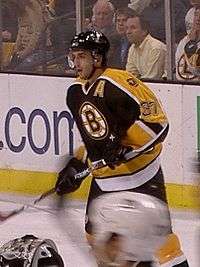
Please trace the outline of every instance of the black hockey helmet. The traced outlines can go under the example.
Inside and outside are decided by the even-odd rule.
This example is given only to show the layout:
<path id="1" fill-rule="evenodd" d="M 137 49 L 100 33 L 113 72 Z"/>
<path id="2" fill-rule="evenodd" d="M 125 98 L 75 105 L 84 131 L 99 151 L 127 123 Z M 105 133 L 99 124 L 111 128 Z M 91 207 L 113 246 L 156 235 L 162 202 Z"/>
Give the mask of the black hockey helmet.
<path id="1" fill-rule="evenodd" d="M 70 50 L 75 50 L 82 49 L 91 51 L 93 53 L 102 55 L 105 60 L 106 56 L 106 55 L 110 47 L 110 44 L 106 36 L 101 32 L 95 30 L 91 30 L 89 31 L 82 32 L 80 33 L 75 35 L 71 41 Z"/>
<path id="2" fill-rule="evenodd" d="M 26 235 L 20 238 L 16 238 L 4 244 L 0 249 L 0 266 L 3 267 L 42 267 L 47 267 L 53 266 L 60 267 L 64 267 L 64 263 L 61 256 L 59 254 L 56 246 L 54 242 L 50 239 L 40 239 L 32 235 Z"/>

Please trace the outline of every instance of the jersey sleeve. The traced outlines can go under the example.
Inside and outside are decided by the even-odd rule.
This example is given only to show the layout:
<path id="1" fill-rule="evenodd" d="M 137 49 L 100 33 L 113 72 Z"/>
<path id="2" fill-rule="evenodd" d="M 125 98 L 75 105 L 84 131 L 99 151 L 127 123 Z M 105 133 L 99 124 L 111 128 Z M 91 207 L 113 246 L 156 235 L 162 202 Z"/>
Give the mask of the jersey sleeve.
<path id="1" fill-rule="evenodd" d="M 163 142 L 168 132 L 169 126 L 167 117 L 159 100 L 150 88 L 129 73 L 128 72 L 116 71 L 117 72 L 110 71 L 104 76 L 112 85 L 109 84 L 109 90 L 107 89 L 106 101 L 110 107 L 110 109 L 114 111 L 116 115 L 116 119 L 119 123 L 121 129 L 123 129 L 122 142 L 125 146 L 131 146 L 133 149 L 133 153 L 130 153 L 130 158 L 152 150 L 159 146 L 161 152 Z"/>

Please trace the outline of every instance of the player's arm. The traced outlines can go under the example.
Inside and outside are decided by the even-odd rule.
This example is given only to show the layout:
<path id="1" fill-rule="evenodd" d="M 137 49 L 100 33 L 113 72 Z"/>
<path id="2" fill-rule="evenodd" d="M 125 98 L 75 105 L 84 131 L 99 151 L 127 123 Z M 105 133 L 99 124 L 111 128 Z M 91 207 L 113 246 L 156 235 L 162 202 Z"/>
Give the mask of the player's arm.
<path id="1" fill-rule="evenodd" d="M 68 193 L 76 191 L 80 186 L 82 182 L 88 175 L 85 171 L 85 175 L 82 175 L 81 179 L 76 179 L 76 175 L 80 173 L 84 174 L 82 173 L 88 168 L 87 161 L 87 152 L 85 146 L 80 146 L 76 151 L 74 157 L 69 158 L 66 164 L 63 169 L 59 172 L 56 183 L 55 187 L 58 195 L 62 195 Z"/>
<path id="2" fill-rule="evenodd" d="M 127 88 L 116 89 L 116 86 L 111 84 L 109 90 L 109 94 L 107 98 L 107 102 L 111 110 L 116 118 L 117 124 L 120 126 L 121 138 L 132 135 L 132 137 L 137 143 L 139 149 L 132 149 L 125 152 L 124 159 L 128 160 L 141 154 L 151 149 L 156 145 L 163 142 L 168 132 L 169 125 L 167 119 L 164 114 L 160 105 L 156 98 L 155 100 L 156 112 L 158 113 L 154 114 L 144 115 L 145 111 L 142 107 L 138 99 L 129 91 L 125 89 Z M 145 121 L 143 117 L 148 117 L 150 122 Z M 163 121 L 161 122 L 156 122 L 156 117 L 158 121 Z M 141 138 L 137 138 L 140 136 Z"/>
<path id="3" fill-rule="evenodd" d="M 125 92 L 121 89 L 110 83 L 110 84 L 106 85 L 110 87 L 106 91 L 106 103 L 110 111 L 115 119 L 118 133 L 121 139 L 125 134 L 130 127 L 130 126 L 135 123 L 135 121 L 139 119 L 140 115 L 140 105 L 138 100 L 130 93 Z"/>
<path id="4" fill-rule="evenodd" d="M 109 133 L 104 142 L 104 148 L 102 157 L 105 161 L 109 167 L 114 168 L 116 164 L 122 163 L 124 160 L 124 154 L 132 148 L 127 147 L 122 144 L 123 137 L 127 135 L 127 131 L 132 124 L 139 118 L 140 114 L 140 107 L 138 103 L 134 99 L 130 97 L 115 86 L 111 83 L 107 83 L 106 85 L 104 98 L 105 104 L 104 106 L 108 109 L 103 111 L 110 115 L 111 121 L 109 124 Z"/>

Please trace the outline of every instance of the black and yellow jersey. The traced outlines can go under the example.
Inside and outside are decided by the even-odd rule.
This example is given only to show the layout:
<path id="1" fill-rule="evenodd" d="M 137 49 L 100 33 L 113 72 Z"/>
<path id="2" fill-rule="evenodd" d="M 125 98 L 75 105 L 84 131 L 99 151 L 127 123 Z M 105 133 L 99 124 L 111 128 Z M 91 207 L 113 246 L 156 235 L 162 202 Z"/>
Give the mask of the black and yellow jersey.
<path id="1" fill-rule="evenodd" d="M 139 183 L 143 183 L 159 168 L 158 157 L 162 149 L 162 143 L 168 131 L 168 121 L 162 107 L 154 93 L 144 84 L 127 71 L 107 68 L 92 85 L 87 88 L 87 84 L 84 84 L 81 80 L 77 80 L 68 90 L 67 99 L 67 104 L 71 112 L 79 130 L 86 148 L 89 159 L 93 162 L 102 158 L 106 143 L 110 141 L 116 135 L 120 137 L 122 145 L 133 148 L 125 156 L 127 162 L 120 164 L 113 170 L 108 167 L 104 167 L 93 172 L 93 176 L 99 180 L 114 177 L 128 177 L 134 174 L 145 173 L 142 175 L 146 178 L 141 178 Z"/>

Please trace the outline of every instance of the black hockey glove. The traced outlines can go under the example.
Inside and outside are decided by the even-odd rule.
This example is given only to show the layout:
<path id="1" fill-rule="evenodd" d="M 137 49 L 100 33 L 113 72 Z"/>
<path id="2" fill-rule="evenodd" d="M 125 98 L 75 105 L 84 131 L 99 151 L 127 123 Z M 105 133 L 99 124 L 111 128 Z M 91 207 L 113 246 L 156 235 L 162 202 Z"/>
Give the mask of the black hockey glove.
<path id="1" fill-rule="evenodd" d="M 87 169 L 87 165 L 85 164 L 81 161 L 73 157 L 74 158 L 71 158 L 67 164 L 67 166 L 62 170 L 59 173 L 55 187 L 56 188 L 56 192 L 58 195 L 62 195 L 64 194 L 73 192 L 77 190 L 80 186 L 82 182 L 88 175 L 88 173 L 87 173 L 80 178 L 81 177 L 76 178 L 75 175 L 84 171 Z"/>

